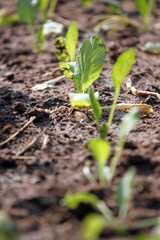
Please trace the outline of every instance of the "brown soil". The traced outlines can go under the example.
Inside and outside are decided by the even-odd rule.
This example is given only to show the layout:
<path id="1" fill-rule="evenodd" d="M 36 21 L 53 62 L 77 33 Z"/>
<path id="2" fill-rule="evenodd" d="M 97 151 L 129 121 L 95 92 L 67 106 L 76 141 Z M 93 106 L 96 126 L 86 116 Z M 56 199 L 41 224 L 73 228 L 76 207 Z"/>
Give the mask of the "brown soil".
<path id="1" fill-rule="evenodd" d="M 85 146 L 88 140 L 98 135 L 95 123 L 90 117 L 88 122 L 75 118 L 74 112 L 68 111 L 70 105 L 67 92 L 74 92 L 74 83 L 67 79 L 61 80 L 56 86 L 40 91 L 31 91 L 33 86 L 46 80 L 42 75 L 58 66 L 54 48 L 54 37 L 48 40 L 46 52 L 34 53 L 32 47 L 32 40 L 27 25 L 20 23 L 13 27 L 0 28 L 0 135 L 0 141 L 2 142 L 23 126 L 33 115 L 37 118 L 17 136 L 12 140 L 0 148 L 0 207 L 10 215 L 15 223 L 21 240 L 39 240 L 43 239 L 50 240 L 78 240 L 78 233 L 80 229 L 82 219 L 90 210 L 71 211 L 60 205 L 60 201 L 66 193 L 82 191 L 95 193 L 100 198 L 104 200 L 116 215 L 117 209 L 112 186 L 108 188 L 90 184 L 82 173 L 82 169 L 86 160 L 90 159 L 93 163 L 92 170 L 95 174 L 95 165 L 90 153 Z M 147 103 L 153 106 L 154 115 L 151 119 L 143 115 L 137 125 L 128 137 L 113 180 L 113 186 L 120 180 L 130 166 L 134 165 L 137 169 L 132 199 L 127 219 L 130 223 L 129 232 L 133 236 L 139 232 L 151 230 L 138 230 L 131 225 L 138 219 L 160 216 L 160 111 L 159 101 L 155 97 L 141 98 L 127 93 L 123 87 L 119 99 L 119 103 Z M 136 49 L 136 61 L 130 74 L 135 87 L 143 90 L 160 91 L 160 55 L 149 54 L 142 51 L 144 44 L 149 41 L 158 42 L 160 36 L 159 32 L 150 33 L 139 31 L 131 27 L 127 27 L 111 36 L 102 35 L 106 45 L 107 55 L 104 67 L 100 78 L 93 85 L 94 89 L 100 91 L 100 101 L 102 105 L 112 104 L 113 98 L 113 86 L 111 82 L 111 70 L 118 55 L 123 51 L 132 47 Z M 79 6 L 78 1 L 59 1 L 53 20 L 64 23 L 67 29 L 72 20 L 76 20 L 80 31 L 79 44 L 93 33 L 94 17 L 99 14 L 106 14 L 106 4 L 104 0 L 97 0 L 89 9 L 83 9 Z M 110 129 L 108 138 L 111 143 L 113 153 L 117 140 L 117 136 L 123 113 L 116 110 L 113 123 Z M 137 13 L 130 1 L 123 1 L 125 10 L 135 21 L 140 21 Z M 119 237 L 113 232 L 105 230 L 100 239 L 125 239 Z M 15 11 L 15 1 L 7 1 L 1 0 L 0 7 L 7 7 Z M 37 137 L 36 143 L 19 157 L 15 156 L 30 142 Z M 160 21 L 160 11 L 158 8 L 152 18 L 152 24 Z M 109 111 L 104 111 L 103 121 L 107 121 Z M 49 143 L 43 148 L 43 142 L 47 135 Z M 46 113 L 43 109 L 56 110 L 51 114 Z"/>

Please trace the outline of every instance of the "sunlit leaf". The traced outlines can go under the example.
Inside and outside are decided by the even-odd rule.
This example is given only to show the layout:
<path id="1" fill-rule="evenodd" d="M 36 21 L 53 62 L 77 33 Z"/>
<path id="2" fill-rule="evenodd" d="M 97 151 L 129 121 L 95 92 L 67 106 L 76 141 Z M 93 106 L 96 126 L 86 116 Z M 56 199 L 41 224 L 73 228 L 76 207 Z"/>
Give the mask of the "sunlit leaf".
<path id="1" fill-rule="evenodd" d="M 66 40 L 65 45 L 67 52 L 70 58 L 69 62 L 70 61 L 73 62 L 75 61 L 76 53 L 76 48 L 78 39 L 78 35 L 77 22 L 75 21 L 73 21 L 67 32 L 66 36 Z"/>
<path id="2" fill-rule="evenodd" d="M 149 14 L 149 10 L 148 5 L 146 0 L 134 0 L 141 15 L 143 17 Z"/>
<path id="3" fill-rule="evenodd" d="M 96 36 L 92 36 L 89 40 L 85 40 L 81 46 L 81 47 L 76 57 L 76 64 L 74 73 L 73 78 L 74 81 L 77 89 L 77 92 L 83 93 L 87 91 L 87 90 L 92 84 L 95 80 L 97 80 L 100 75 L 106 54 L 106 48 L 103 42 L 100 38 Z"/>
<path id="4" fill-rule="evenodd" d="M 90 89 L 89 92 L 89 96 L 91 105 L 93 110 L 94 116 L 97 122 L 98 121 L 101 119 L 102 112 L 99 102 L 96 98 L 93 91 Z"/>
<path id="5" fill-rule="evenodd" d="M 134 49 L 131 49 L 127 50 L 120 55 L 117 60 L 112 71 L 112 78 L 114 85 L 115 89 L 115 93 L 116 92 L 120 90 L 120 86 L 122 83 L 124 79 L 128 74 L 130 71 L 133 64 L 135 60 L 135 53 Z"/>
<path id="6" fill-rule="evenodd" d="M 92 152 L 93 156 L 98 162 L 101 166 L 105 166 L 106 163 L 110 155 L 110 151 L 111 151 L 109 142 L 106 141 L 101 139 L 93 139 L 89 141 L 89 145 L 88 145 L 91 152 Z"/>
<path id="7" fill-rule="evenodd" d="M 120 183 L 117 186 L 116 194 L 119 206 L 119 215 L 122 216 L 126 216 L 126 213 L 127 215 L 129 205 L 132 195 L 133 181 L 135 176 L 136 170 L 134 167 L 131 167 Z"/>
<path id="8" fill-rule="evenodd" d="M 74 194 L 67 194 L 64 198 L 62 202 L 64 205 L 71 209 L 76 209 L 81 203 L 85 204 L 89 204 L 94 205 L 97 203 L 98 199 L 94 194 L 81 192 L 78 192 Z"/>
<path id="9" fill-rule="evenodd" d="M 87 217 L 83 220 L 82 225 L 81 236 L 83 240 L 94 240 L 98 239 L 98 238 L 105 227 L 106 227 L 107 223 L 105 219 L 102 215 L 94 213 L 92 214 L 87 215 Z"/>
<path id="10" fill-rule="evenodd" d="M 37 0 L 17 0 L 16 4 L 17 12 L 22 21 L 23 21 L 28 24 L 28 25 L 33 26 L 37 16 L 39 12 L 39 1 Z"/>

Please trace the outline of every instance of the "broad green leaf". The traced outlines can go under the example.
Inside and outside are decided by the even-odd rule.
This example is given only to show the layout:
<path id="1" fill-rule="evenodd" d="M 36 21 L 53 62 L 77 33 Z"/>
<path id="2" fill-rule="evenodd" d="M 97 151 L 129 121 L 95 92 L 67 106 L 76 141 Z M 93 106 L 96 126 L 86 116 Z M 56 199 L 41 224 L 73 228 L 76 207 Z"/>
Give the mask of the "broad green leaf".
<path id="1" fill-rule="evenodd" d="M 82 93 L 86 92 L 89 87 L 91 86 L 94 81 L 98 79 L 102 70 L 103 65 L 106 54 L 106 48 L 103 42 L 100 38 L 96 36 L 92 36 L 89 40 L 85 40 L 81 46 L 79 51 L 76 57 L 76 64 L 74 73 L 73 78 L 74 81 L 77 89 L 77 92 Z"/>
<path id="2" fill-rule="evenodd" d="M 46 12 L 49 4 L 50 0 L 40 0 L 40 8 L 41 12 L 44 12 L 42 13 Z"/>
<path id="3" fill-rule="evenodd" d="M 83 220 L 82 225 L 81 236 L 83 240 L 94 240 L 98 239 L 98 238 L 105 227 L 106 227 L 107 223 L 107 222 L 103 216 L 103 215 L 98 214 L 94 213 L 87 215 L 87 217 Z"/>
<path id="4" fill-rule="evenodd" d="M 39 1 L 37 0 L 17 0 L 16 5 L 17 12 L 22 21 L 23 21 L 29 25 L 32 26 L 34 25 L 36 18 L 39 12 Z"/>
<path id="5" fill-rule="evenodd" d="M 88 145 L 91 152 L 92 152 L 93 156 L 97 161 L 100 166 L 103 167 L 104 167 L 110 155 L 110 153 L 111 151 L 109 142 L 106 141 L 101 139 L 93 139 L 89 141 L 89 145 Z"/>
<path id="6" fill-rule="evenodd" d="M 84 7 L 88 7 L 92 5 L 93 0 L 80 0 L 81 6 Z"/>
<path id="7" fill-rule="evenodd" d="M 149 10 L 148 5 L 146 0 L 134 0 L 141 15 L 143 17 L 149 14 Z"/>
<path id="8" fill-rule="evenodd" d="M 93 110 L 94 116 L 97 122 L 98 121 L 100 120 L 102 115 L 102 111 L 98 100 L 96 98 L 93 91 L 90 89 L 89 92 L 89 96 L 91 105 Z"/>
<path id="9" fill-rule="evenodd" d="M 56 38 L 55 46 L 56 52 L 56 56 L 59 62 L 60 61 L 65 62 L 69 61 L 69 59 L 70 59 L 68 54 L 66 50 L 65 43 L 65 38 L 61 37 L 57 37 L 59 38 Z"/>
<path id="10" fill-rule="evenodd" d="M 131 49 L 127 50 L 120 55 L 117 60 L 112 71 L 112 80 L 114 84 L 115 92 L 119 92 L 120 88 L 120 86 L 122 83 L 124 79 L 128 74 L 130 71 L 135 60 L 135 51 L 134 49 Z"/>
<path id="11" fill-rule="evenodd" d="M 124 141 L 126 137 L 132 129 L 137 123 L 139 118 L 139 108 L 136 108 L 136 107 L 132 109 L 130 113 L 126 114 L 123 119 L 122 122 L 119 135 L 119 141 L 123 141 L 122 142 Z"/>
<path id="12" fill-rule="evenodd" d="M 78 39 L 78 35 L 77 22 L 75 21 L 73 21 L 67 32 L 66 36 L 66 40 L 65 45 L 67 52 L 70 58 L 70 60 L 68 61 L 74 62 L 76 57 L 76 48 Z"/>
<path id="13" fill-rule="evenodd" d="M 70 93 L 69 96 L 72 107 L 76 108 L 77 109 L 83 109 L 89 107 L 91 105 L 90 101 L 89 94 L 85 93 L 86 94 L 82 93 Z M 99 93 L 97 91 L 94 95 L 95 98 L 98 98 L 99 97 Z"/>
<path id="14" fill-rule="evenodd" d="M 74 194 L 67 194 L 62 201 L 62 203 L 66 206 L 71 209 L 76 209 L 81 203 L 85 204 L 89 204 L 94 205 L 98 202 L 98 199 L 94 194 L 81 192 L 78 192 Z"/>
<path id="15" fill-rule="evenodd" d="M 64 75 L 68 78 L 73 80 L 73 75 L 74 67 L 75 63 L 73 62 L 74 63 L 69 62 L 71 63 L 67 62 L 69 63 L 61 62 L 59 64 L 61 70 L 62 70 Z"/>
<path id="16" fill-rule="evenodd" d="M 119 206 L 119 215 L 122 216 L 126 216 L 126 215 L 128 211 L 129 204 L 131 200 L 132 195 L 133 183 L 136 171 L 137 170 L 133 167 L 131 167 L 120 183 L 117 186 L 116 194 Z"/>

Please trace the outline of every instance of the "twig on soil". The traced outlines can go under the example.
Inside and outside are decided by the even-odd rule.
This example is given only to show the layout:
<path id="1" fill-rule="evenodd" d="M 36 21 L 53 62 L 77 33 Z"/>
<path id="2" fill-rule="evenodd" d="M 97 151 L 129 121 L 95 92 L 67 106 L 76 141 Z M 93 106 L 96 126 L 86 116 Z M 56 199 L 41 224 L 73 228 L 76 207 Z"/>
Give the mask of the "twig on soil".
<path id="1" fill-rule="evenodd" d="M 57 68 L 54 68 L 52 72 L 48 72 L 42 75 L 42 77 L 51 76 L 52 75 L 53 76 L 56 72 L 61 70 L 60 67 L 55 67 Z"/>
<path id="2" fill-rule="evenodd" d="M 4 141 L 0 143 L 0 147 L 1 147 L 10 141 L 14 138 L 21 132 L 31 123 L 37 118 L 34 116 L 32 116 L 28 122 L 16 132 L 14 134 Z"/>
<path id="3" fill-rule="evenodd" d="M 44 135 L 43 141 L 41 149 L 44 150 L 47 148 L 47 145 L 49 141 L 49 136 L 45 134 Z"/>
<path id="4" fill-rule="evenodd" d="M 45 109 L 45 112 L 49 113 L 50 114 L 51 114 L 64 108 L 64 109 L 68 109 L 66 110 L 71 109 L 69 107 L 65 106 L 61 106 L 57 108 L 52 110 Z"/>
<path id="5" fill-rule="evenodd" d="M 147 91 L 145 91 L 139 90 L 132 86 L 131 81 L 129 78 L 126 84 L 128 94 L 130 91 L 131 91 L 133 95 L 140 96 L 152 96 L 156 97 L 160 102 L 160 94 L 158 93 Z"/>
<path id="6" fill-rule="evenodd" d="M 16 156 L 19 156 L 23 154 L 29 149 L 33 146 L 34 146 L 38 139 L 41 134 L 40 133 L 37 137 L 33 138 L 33 140 L 26 145 L 23 149 L 16 154 Z"/>

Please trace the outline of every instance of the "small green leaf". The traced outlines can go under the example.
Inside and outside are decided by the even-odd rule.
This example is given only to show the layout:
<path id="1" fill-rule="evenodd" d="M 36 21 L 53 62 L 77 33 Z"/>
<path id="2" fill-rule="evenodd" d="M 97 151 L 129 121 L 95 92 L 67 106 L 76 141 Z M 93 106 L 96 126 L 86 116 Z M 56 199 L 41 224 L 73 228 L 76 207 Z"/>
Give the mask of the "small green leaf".
<path id="1" fill-rule="evenodd" d="M 92 36 L 89 40 L 85 40 L 81 46 L 79 51 L 76 57 L 76 64 L 74 73 L 73 78 L 74 81 L 77 89 L 77 92 L 82 93 L 86 92 L 89 87 L 91 86 L 94 81 L 98 79 L 102 70 L 103 65 L 106 54 L 106 48 L 103 42 L 100 38 L 96 36 Z"/>
<path id="2" fill-rule="evenodd" d="M 117 186 L 116 194 L 119 206 L 119 215 L 122 216 L 126 216 L 131 198 L 132 194 L 133 183 L 136 171 L 137 170 L 133 167 L 131 167 L 120 183 Z"/>
<path id="3" fill-rule="evenodd" d="M 86 94 L 82 93 L 70 93 L 69 96 L 72 107 L 76 108 L 77 109 L 83 109 L 89 107 L 91 105 L 90 101 L 89 94 L 85 93 Z M 99 97 L 99 93 L 97 91 L 94 95 L 96 99 L 97 98 Z"/>
<path id="4" fill-rule="evenodd" d="M 123 119 L 122 122 L 119 135 L 119 141 L 124 141 L 126 137 L 132 129 L 137 123 L 140 115 L 139 113 L 139 109 L 135 107 L 135 108 L 132 109 L 130 113 L 126 114 Z"/>
<path id="5" fill-rule="evenodd" d="M 107 222 L 103 216 L 99 214 L 93 213 L 88 215 L 87 216 L 83 221 L 82 224 L 81 236 L 83 240 L 94 240 L 98 239 L 98 238 L 105 227 L 106 227 L 107 223 Z"/>
<path id="6" fill-rule="evenodd" d="M 66 36 L 66 40 L 65 44 L 66 50 L 70 58 L 69 62 L 70 61 L 73 62 L 75 61 L 76 53 L 76 48 L 78 39 L 78 35 L 77 22 L 75 21 L 73 21 L 67 32 Z"/>
<path id="7" fill-rule="evenodd" d="M 92 4 L 93 0 L 80 0 L 81 6 L 84 7 L 90 7 Z"/>
<path id="8" fill-rule="evenodd" d="M 133 49 L 129 49 L 121 54 L 118 58 L 116 62 L 112 71 L 112 80 L 114 84 L 115 90 L 115 92 L 119 92 L 120 88 L 121 85 L 124 79 L 128 74 L 130 71 L 135 60 L 135 50 Z"/>
<path id="9" fill-rule="evenodd" d="M 18 237 L 15 227 L 13 223 L 9 217 L 6 213 L 0 210 L 0 239 L 3 240 L 17 240 L 18 238 Z"/>
<path id="10" fill-rule="evenodd" d="M 142 17 L 144 17 L 149 14 L 149 10 L 148 5 L 146 0 L 134 0 L 140 13 Z"/>
<path id="11" fill-rule="evenodd" d="M 75 209 L 79 207 L 78 206 L 82 203 L 84 204 L 88 204 L 95 205 L 98 201 L 98 199 L 94 194 L 81 192 L 78 192 L 74 194 L 67 194 L 62 201 L 63 205 L 64 205 L 71 209 Z"/>
<path id="12" fill-rule="evenodd" d="M 60 68 L 63 72 L 64 75 L 68 78 L 72 80 L 73 80 L 73 75 L 74 67 L 75 63 L 73 62 L 74 63 L 69 62 L 71 63 L 67 62 L 69 63 L 61 62 L 59 64 Z"/>
<path id="13" fill-rule="evenodd" d="M 104 167 L 110 155 L 110 153 L 111 151 L 109 142 L 106 141 L 101 139 L 93 139 L 89 141 L 89 145 L 88 145 L 91 152 L 92 152 L 93 156 L 98 162 L 98 164 L 102 167 Z"/>
<path id="14" fill-rule="evenodd" d="M 29 25 L 29 26 L 33 26 L 35 22 L 37 16 L 39 12 L 39 1 L 37 0 L 17 0 L 16 4 L 17 12 L 22 21 L 23 21 Z"/>
<path id="15" fill-rule="evenodd" d="M 94 116 L 97 122 L 98 121 L 100 120 L 102 115 L 102 111 L 98 100 L 96 98 L 93 91 L 90 89 L 89 92 L 89 96 L 91 105 L 93 110 Z"/>

